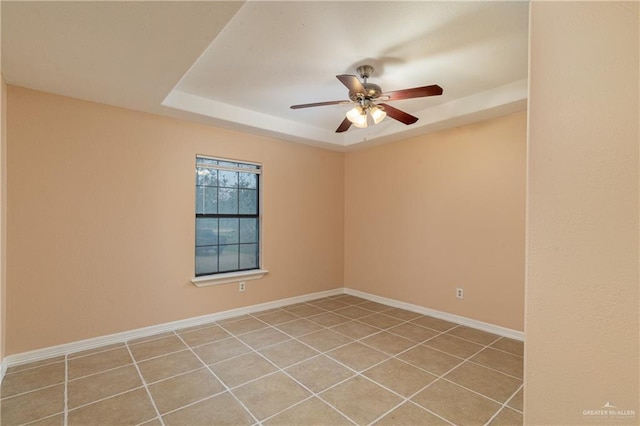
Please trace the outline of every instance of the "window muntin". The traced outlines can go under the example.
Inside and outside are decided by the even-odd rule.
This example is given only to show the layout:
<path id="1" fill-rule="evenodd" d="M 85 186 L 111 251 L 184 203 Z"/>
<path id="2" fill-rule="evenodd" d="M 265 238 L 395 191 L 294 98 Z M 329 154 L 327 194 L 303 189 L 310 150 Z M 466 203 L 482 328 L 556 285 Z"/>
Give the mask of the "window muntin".
<path id="1" fill-rule="evenodd" d="M 257 164 L 238 162 L 202 156 L 196 156 L 196 201 L 195 276 L 260 269 L 260 206 L 259 199 L 261 166 Z"/>

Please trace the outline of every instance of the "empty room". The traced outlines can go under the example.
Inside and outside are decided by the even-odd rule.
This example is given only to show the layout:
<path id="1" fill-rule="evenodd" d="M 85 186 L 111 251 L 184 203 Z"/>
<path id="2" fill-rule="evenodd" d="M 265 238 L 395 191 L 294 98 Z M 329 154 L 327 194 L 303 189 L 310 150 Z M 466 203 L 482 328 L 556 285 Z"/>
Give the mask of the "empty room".
<path id="1" fill-rule="evenodd" d="M 62 2 L 1 1 L 0 298 L 0 425 L 636 425 L 640 420 L 639 366 L 640 8 L 637 2 L 457 1 L 219 1 Z"/>

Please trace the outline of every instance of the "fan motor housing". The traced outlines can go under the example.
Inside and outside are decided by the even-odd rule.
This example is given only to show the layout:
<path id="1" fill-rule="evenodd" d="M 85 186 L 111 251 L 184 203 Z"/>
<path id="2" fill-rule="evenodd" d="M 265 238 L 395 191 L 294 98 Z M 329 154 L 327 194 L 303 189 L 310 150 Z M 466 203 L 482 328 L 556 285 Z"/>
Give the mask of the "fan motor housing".
<path id="1" fill-rule="evenodd" d="M 365 90 L 364 94 L 359 93 L 355 93 L 349 92 L 349 97 L 352 101 L 356 102 L 360 102 L 362 100 L 371 100 L 376 98 L 380 96 L 382 92 L 380 86 L 376 84 L 370 83 L 361 83 Z"/>

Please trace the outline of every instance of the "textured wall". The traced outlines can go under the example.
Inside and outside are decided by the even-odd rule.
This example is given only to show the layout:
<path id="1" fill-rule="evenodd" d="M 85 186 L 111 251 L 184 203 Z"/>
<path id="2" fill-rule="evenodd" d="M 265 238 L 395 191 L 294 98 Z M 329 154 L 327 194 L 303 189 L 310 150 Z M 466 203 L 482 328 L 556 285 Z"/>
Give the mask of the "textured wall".
<path id="1" fill-rule="evenodd" d="M 5 165 L 6 157 L 6 97 L 7 86 L 2 75 L 1 58 L 0 59 L 0 363 L 5 355 L 5 338 L 6 334 L 5 329 L 6 325 L 5 316 L 5 300 L 6 284 L 5 275 L 6 253 L 5 247 L 6 237 L 6 202 L 6 169 Z M 0 8 L 0 23 L 1 21 L 1 6 Z M 0 32 L 0 47 L 1 45 L 1 30 Z"/>
<path id="2" fill-rule="evenodd" d="M 526 113 L 518 113 L 504 117 L 346 154 L 345 251 L 345 285 L 351 288 L 490 323 L 517 330 L 523 330 L 524 276 Z M 464 287 L 464 300 L 455 299 L 455 287 Z"/>
<path id="3" fill-rule="evenodd" d="M 57 96 L 10 86 L 8 93 L 8 187 L 7 355 L 264 302 L 343 287 L 343 154 L 305 146 Z M 194 174 L 196 153 L 263 163 L 263 245 L 264 267 L 271 272 L 263 279 L 247 283 L 247 292 L 239 293 L 236 284 L 197 288 L 189 282 L 194 273 Z"/>
<path id="4" fill-rule="evenodd" d="M 526 308 L 525 424 L 535 425 L 604 424 L 638 424 L 640 420 L 639 405 L 638 309 L 639 305 L 638 197 L 639 159 L 639 6 L 637 2 L 532 2 L 531 7 L 528 206 Z M 601 417 L 590 412 L 600 410 L 608 402 L 623 411 L 635 410 L 635 416 L 618 415 Z"/>
<path id="5" fill-rule="evenodd" d="M 0 73 L 0 362 L 4 358 L 6 347 L 6 250 L 6 184 L 6 99 L 7 87 L 5 82 Z"/>

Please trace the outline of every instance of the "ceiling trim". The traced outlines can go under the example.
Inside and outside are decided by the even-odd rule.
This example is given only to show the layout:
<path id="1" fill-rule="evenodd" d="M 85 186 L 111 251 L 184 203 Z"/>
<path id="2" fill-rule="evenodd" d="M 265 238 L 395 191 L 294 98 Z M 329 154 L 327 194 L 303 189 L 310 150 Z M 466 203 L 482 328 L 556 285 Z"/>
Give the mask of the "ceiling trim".
<path id="1" fill-rule="evenodd" d="M 362 147 L 383 142 L 389 142 L 464 124 L 514 112 L 525 110 L 528 93 L 528 79 L 522 79 L 499 87 L 418 111 L 414 114 L 421 120 L 403 130 L 397 132 L 397 127 L 375 125 L 364 129 L 354 129 L 350 132 L 340 133 L 227 104 L 174 89 L 168 95 L 162 102 L 163 106 L 175 109 L 202 117 L 209 123 L 239 130 L 249 131 L 291 141 L 319 146 L 328 149 L 343 151 L 347 148 Z"/>

